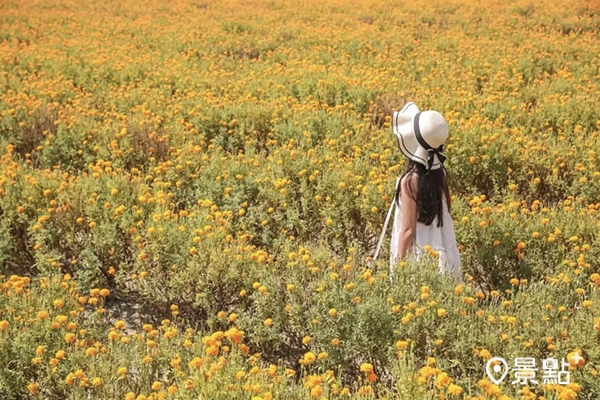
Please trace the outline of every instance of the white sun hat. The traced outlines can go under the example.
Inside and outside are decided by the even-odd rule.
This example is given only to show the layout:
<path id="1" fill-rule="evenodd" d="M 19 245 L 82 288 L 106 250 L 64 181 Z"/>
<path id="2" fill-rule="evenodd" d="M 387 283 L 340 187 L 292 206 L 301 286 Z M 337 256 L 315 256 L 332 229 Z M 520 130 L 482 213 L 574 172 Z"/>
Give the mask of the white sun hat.
<path id="1" fill-rule="evenodd" d="M 444 144 L 448 136 L 448 124 L 442 115 L 438 111 L 429 110 L 421 112 L 413 102 L 408 102 L 401 111 L 395 111 L 393 114 L 393 131 L 397 138 L 400 149 L 406 157 L 425 166 L 427 171 L 441 168 L 446 158 L 442 153 Z"/>

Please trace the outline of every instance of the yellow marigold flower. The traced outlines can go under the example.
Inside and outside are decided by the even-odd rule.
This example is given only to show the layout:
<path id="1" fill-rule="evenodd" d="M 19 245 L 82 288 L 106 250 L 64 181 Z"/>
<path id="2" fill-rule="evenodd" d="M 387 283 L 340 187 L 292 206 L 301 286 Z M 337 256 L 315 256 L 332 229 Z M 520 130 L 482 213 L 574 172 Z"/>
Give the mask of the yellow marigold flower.
<path id="1" fill-rule="evenodd" d="M 75 341 L 76 337 L 74 333 L 68 332 L 66 333 L 65 334 L 65 342 L 68 343 L 73 343 Z"/>
<path id="2" fill-rule="evenodd" d="M 593 305 L 592 301 L 588 300 L 584 300 L 582 303 L 582 306 L 585 308 L 589 309 L 593 307 Z"/>
<path id="3" fill-rule="evenodd" d="M 483 349 L 479 351 L 479 357 L 487 361 L 488 360 L 492 357 L 491 356 L 490 352 L 486 349 Z"/>
<path id="4" fill-rule="evenodd" d="M 226 316 L 226 312 L 221 310 L 217 313 L 217 317 L 220 319 L 224 319 Z"/>
<path id="5" fill-rule="evenodd" d="M 395 346 L 400 350 L 405 350 L 408 346 L 408 341 L 407 341 L 400 340 L 396 342 Z"/>
<path id="6" fill-rule="evenodd" d="M 567 359 L 572 367 L 580 367 L 585 365 L 585 359 L 582 355 L 582 350 L 578 348 L 571 352 L 567 355 Z"/>
<path id="7" fill-rule="evenodd" d="M 96 377 L 92 379 L 92 384 L 95 386 L 101 386 L 103 383 L 102 379 L 100 377 Z"/>
<path id="8" fill-rule="evenodd" d="M 403 317 L 402 316 L 401 323 L 404 325 L 406 325 L 410 323 L 413 318 L 413 314 L 410 313 Z"/>
<path id="9" fill-rule="evenodd" d="M 336 338 L 335 338 L 331 340 L 332 347 L 333 346 L 339 346 L 340 342 L 340 340 Z M 597 330 L 600 331 L 600 319 L 598 319 L 598 326 Z"/>
<path id="10" fill-rule="evenodd" d="M 128 392 L 125 396 L 125 400 L 136 400 L 136 394 L 132 392 Z"/>
<path id="11" fill-rule="evenodd" d="M 309 336 L 305 336 L 304 338 L 303 336 L 302 342 L 304 345 L 308 345 L 311 341 L 311 337 Z"/>
<path id="12" fill-rule="evenodd" d="M 318 385 L 310 389 L 311 396 L 314 397 L 320 398 L 323 392 L 322 386 Z"/>
<path id="13" fill-rule="evenodd" d="M 49 316 L 48 312 L 44 311 L 39 311 L 36 316 L 37 319 L 41 321 L 45 320 L 49 318 Z"/>
<path id="14" fill-rule="evenodd" d="M 441 389 L 449 384 L 452 380 L 445 372 L 441 372 L 443 373 L 438 374 L 435 380 L 435 384 L 438 389 Z"/>
<path id="15" fill-rule="evenodd" d="M 98 354 L 98 351 L 96 347 L 90 347 L 86 349 L 85 354 L 87 356 L 94 356 Z"/>
<path id="16" fill-rule="evenodd" d="M 306 353 L 305 354 L 302 360 L 306 365 L 313 363 L 316 359 L 316 355 L 312 352 L 310 351 Z"/>
<path id="17" fill-rule="evenodd" d="M 462 394 L 463 390 L 461 387 L 455 384 L 450 384 L 448 387 L 447 391 L 449 395 L 454 396 L 458 396 Z"/>
<path id="18" fill-rule="evenodd" d="M 471 305 L 475 303 L 477 301 L 474 298 L 469 296 L 470 297 L 463 297 L 462 300 L 464 304 Z"/>
<path id="19" fill-rule="evenodd" d="M 32 394 L 34 394 L 36 393 L 38 388 L 39 388 L 39 384 L 34 382 L 30 382 L 27 387 L 28 391 Z"/>
<path id="20" fill-rule="evenodd" d="M 374 368 L 372 364 L 368 363 L 362 363 L 360 367 L 360 371 L 367 374 L 373 372 Z"/>
<path id="21" fill-rule="evenodd" d="M 336 309 L 334 308 L 333 308 L 329 310 L 328 314 L 332 317 L 338 316 L 337 315 L 338 313 Z"/>
<path id="22" fill-rule="evenodd" d="M 437 310 L 437 313 L 438 317 L 442 318 L 446 316 L 447 315 L 447 311 L 445 309 L 441 308 Z"/>
<path id="23" fill-rule="evenodd" d="M 188 364 L 191 370 L 192 369 L 201 367 L 203 363 L 202 359 L 198 357 L 194 357 Z"/>
<path id="24" fill-rule="evenodd" d="M 69 373 L 65 379 L 65 383 L 68 385 L 73 385 L 75 378 L 74 374 L 73 373 Z"/>
<path id="25" fill-rule="evenodd" d="M 264 324 L 265 326 L 270 327 L 273 325 L 273 320 L 271 318 L 267 318 L 266 320 L 265 318 Z"/>

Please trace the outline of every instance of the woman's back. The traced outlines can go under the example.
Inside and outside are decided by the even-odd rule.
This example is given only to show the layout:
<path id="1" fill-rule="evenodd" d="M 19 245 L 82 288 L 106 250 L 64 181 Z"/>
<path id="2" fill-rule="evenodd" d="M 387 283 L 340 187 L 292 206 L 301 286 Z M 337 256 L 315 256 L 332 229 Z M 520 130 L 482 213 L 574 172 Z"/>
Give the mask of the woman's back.
<path id="1" fill-rule="evenodd" d="M 440 272 L 451 272 L 455 277 L 460 278 L 460 257 L 455 236 L 454 225 L 449 212 L 446 199 L 442 203 L 442 224 L 438 227 L 438 218 L 437 216 L 431 224 L 427 225 L 422 222 L 416 222 L 416 233 L 412 251 L 411 257 L 418 259 L 426 252 L 425 247 L 429 245 L 431 249 L 439 254 L 439 259 L 438 263 Z M 390 269 L 392 272 L 395 265 L 394 261 L 398 259 L 398 247 L 402 223 L 402 203 L 399 197 L 396 209 L 394 213 L 394 218 L 391 241 Z M 398 178 L 397 185 L 400 185 L 400 178 Z"/>

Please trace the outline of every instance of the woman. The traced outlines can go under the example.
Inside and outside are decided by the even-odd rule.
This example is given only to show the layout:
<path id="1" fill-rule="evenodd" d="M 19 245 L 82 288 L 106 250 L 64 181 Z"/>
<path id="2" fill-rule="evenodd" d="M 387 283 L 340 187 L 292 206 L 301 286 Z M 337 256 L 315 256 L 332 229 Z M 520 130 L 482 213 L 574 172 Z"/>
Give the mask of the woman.
<path id="1" fill-rule="evenodd" d="M 396 204 L 391 242 L 390 273 L 400 260 L 408 258 L 418 259 L 426 252 L 426 246 L 438 254 L 438 264 L 440 273 L 451 273 L 457 282 L 462 281 L 460 270 L 460 257 L 455 236 L 454 225 L 449 212 L 451 204 L 446 171 L 442 164 L 446 158 L 441 152 L 448 135 L 448 125 L 442 115 L 432 110 L 421 112 L 415 104 L 410 102 L 399 112 L 393 112 L 393 128 L 401 151 L 409 160 L 406 170 L 396 184 L 395 204 Z"/>

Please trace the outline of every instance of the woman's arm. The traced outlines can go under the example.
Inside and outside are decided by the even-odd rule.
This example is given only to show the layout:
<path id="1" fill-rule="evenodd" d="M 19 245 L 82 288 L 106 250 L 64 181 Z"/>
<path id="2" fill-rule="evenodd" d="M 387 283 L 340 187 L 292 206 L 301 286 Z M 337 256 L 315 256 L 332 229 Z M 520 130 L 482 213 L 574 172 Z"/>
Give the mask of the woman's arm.
<path id="1" fill-rule="evenodd" d="M 416 197 L 417 181 L 417 176 L 413 174 L 404 177 L 401 181 L 402 220 L 400 233 L 399 236 L 399 247 L 398 256 L 400 260 L 405 258 L 413 244 L 416 234 L 417 210 L 416 202 L 413 196 Z"/>

